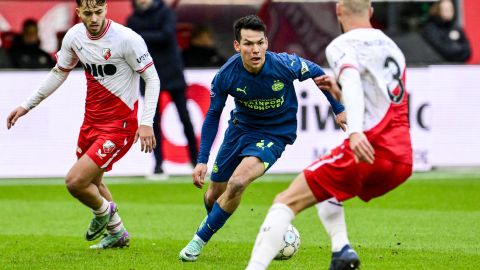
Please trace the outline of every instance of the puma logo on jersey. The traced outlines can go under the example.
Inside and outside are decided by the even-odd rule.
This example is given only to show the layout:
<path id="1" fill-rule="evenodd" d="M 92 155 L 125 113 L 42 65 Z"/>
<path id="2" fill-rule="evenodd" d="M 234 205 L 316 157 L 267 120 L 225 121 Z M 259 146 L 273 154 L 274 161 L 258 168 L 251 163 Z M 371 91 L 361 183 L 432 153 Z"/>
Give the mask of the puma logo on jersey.
<path id="1" fill-rule="evenodd" d="M 236 88 L 237 93 L 238 92 L 243 92 L 246 96 L 247 92 L 246 94 L 247 87 L 246 85 L 243 89 L 241 88 Z"/>

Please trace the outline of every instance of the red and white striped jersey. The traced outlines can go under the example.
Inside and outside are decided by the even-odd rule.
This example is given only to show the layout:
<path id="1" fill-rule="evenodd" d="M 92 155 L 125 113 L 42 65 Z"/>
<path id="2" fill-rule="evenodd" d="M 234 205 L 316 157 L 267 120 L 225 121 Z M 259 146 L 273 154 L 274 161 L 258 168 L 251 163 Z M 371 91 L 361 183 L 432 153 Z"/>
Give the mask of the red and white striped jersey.
<path id="1" fill-rule="evenodd" d="M 58 68 L 64 71 L 70 71 L 80 61 L 85 71 L 87 82 L 87 93 L 85 111 L 85 121 L 92 124 L 106 124 L 120 120 L 137 117 L 137 105 L 140 74 L 154 64 L 143 39 L 132 30 L 119 24 L 107 19 L 105 30 L 96 36 L 91 36 L 83 24 L 79 23 L 71 28 L 64 37 L 60 51 L 56 55 Z"/>
<path id="2" fill-rule="evenodd" d="M 369 140 L 375 148 L 376 155 L 384 156 L 390 159 L 411 164 L 412 157 L 408 117 L 408 96 L 405 86 L 405 77 L 406 65 L 404 55 L 395 43 L 380 30 L 368 28 L 362 28 L 349 31 L 339 36 L 329 44 L 326 50 L 327 59 L 337 79 L 345 68 L 352 67 L 358 70 L 360 75 L 365 106 L 364 110 L 363 129 Z"/>

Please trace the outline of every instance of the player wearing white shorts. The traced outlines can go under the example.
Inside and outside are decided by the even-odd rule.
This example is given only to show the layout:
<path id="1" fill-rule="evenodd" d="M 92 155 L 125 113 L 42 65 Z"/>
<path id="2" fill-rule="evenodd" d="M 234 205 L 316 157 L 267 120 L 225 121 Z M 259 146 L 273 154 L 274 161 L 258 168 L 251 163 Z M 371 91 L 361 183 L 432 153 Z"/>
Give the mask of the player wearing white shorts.
<path id="1" fill-rule="evenodd" d="M 87 92 L 84 121 L 79 134 L 77 149 L 77 161 L 70 170 L 65 179 L 66 187 L 72 195 L 93 211 L 94 215 L 85 235 L 86 240 L 92 241 L 100 237 L 106 229 L 109 233 L 97 244 L 90 248 L 107 248 L 128 246 L 130 237 L 119 215 L 111 194 L 103 180 L 103 173 L 111 169 L 113 164 L 127 152 L 133 143 L 140 139 L 142 151 L 150 153 L 156 144 L 153 132 L 152 125 L 159 94 L 160 84 L 158 76 L 144 41 L 141 37 L 131 30 L 106 18 L 107 10 L 106 0 L 76 0 L 77 4 L 76 12 L 82 22 L 72 27 L 64 37 L 60 51 L 56 54 L 57 63 L 37 91 L 20 106 L 10 113 L 7 119 L 7 129 L 11 128 L 19 118 L 23 116 L 56 90 L 66 79 L 70 71 L 80 62 L 84 69 L 87 81 Z M 139 126 L 137 118 L 138 98 L 138 88 L 140 76 L 146 81 L 146 90 L 144 111 Z"/>
<path id="2" fill-rule="evenodd" d="M 370 18 L 373 12 L 370 0 L 339 0 L 336 9 L 337 16 L 344 33 L 331 42 L 326 50 L 327 59 L 334 72 L 336 79 L 342 86 L 342 93 L 332 78 L 325 79 L 324 84 L 343 98 L 347 114 L 348 138 L 339 146 L 323 157 L 315 161 L 296 177 L 287 190 L 278 194 L 262 225 L 256 241 L 247 270 L 266 269 L 279 250 L 283 241 L 282 237 L 297 213 L 307 208 L 317 204 L 318 215 L 331 239 L 332 247 L 332 257 L 329 270 L 359 269 L 360 261 L 358 255 L 351 247 L 347 235 L 343 206 L 341 202 L 357 196 L 364 201 L 383 195 L 404 182 L 412 174 L 412 150 L 409 130 L 407 92 L 404 86 L 405 74 L 405 58 L 395 43 L 379 30 L 373 29 L 370 23 Z"/>

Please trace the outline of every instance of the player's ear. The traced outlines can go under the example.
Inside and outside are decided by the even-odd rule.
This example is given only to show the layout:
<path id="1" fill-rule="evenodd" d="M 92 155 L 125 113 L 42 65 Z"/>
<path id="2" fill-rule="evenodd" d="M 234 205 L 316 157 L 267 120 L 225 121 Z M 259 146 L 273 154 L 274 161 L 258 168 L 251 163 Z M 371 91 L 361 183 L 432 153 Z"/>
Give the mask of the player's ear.
<path id="1" fill-rule="evenodd" d="M 106 2 L 105 4 L 105 15 L 107 15 L 108 8 L 108 4 Z"/>
<path id="2" fill-rule="evenodd" d="M 75 8 L 75 11 L 78 17 L 80 18 L 80 10 L 77 6 L 77 8 Z"/>
<path id="3" fill-rule="evenodd" d="M 336 10 L 335 8 L 336 13 L 336 16 L 339 17 L 340 17 L 341 13 L 340 8 L 341 10 L 340 3 L 337 2 L 336 5 Z"/>
<path id="4" fill-rule="evenodd" d="M 240 45 L 238 41 L 236 40 L 234 40 L 234 48 L 237 53 L 240 53 Z"/>
<path id="5" fill-rule="evenodd" d="M 369 18 L 371 18 L 372 17 L 374 12 L 374 8 L 372 7 L 370 7 L 369 10 Z"/>

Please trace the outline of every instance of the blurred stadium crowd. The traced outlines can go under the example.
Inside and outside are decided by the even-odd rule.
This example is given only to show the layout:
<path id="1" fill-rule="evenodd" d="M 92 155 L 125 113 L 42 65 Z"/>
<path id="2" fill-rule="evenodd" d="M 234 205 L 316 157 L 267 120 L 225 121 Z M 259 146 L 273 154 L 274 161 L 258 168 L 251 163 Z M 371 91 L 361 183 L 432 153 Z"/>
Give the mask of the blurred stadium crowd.
<path id="1" fill-rule="evenodd" d="M 258 0 L 168 0 L 164 2 L 173 9 L 177 16 L 177 41 L 183 52 L 186 67 L 218 67 L 229 57 L 234 54 L 231 44 L 233 39 L 231 25 L 236 18 L 249 14 L 257 14 L 265 20 L 269 29 L 270 50 L 275 51 L 287 51 L 313 60 L 322 65 L 326 65 L 324 50 L 326 46 L 340 32 L 335 15 L 335 1 L 317 0 L 294 1 Z M 480 19 L 473 12 L 480 9 L 480 1 L 472 0 L 455 0 L 423 1 L 373 1 L 375 10 L 372 21 L 375 27 L 383 30 L 397 42 L 406 56 L 409 66 L 421 66 L 433 64 L 457 63 L 480 64 Z M 54 64 L 54 56 L 67 29 L 78 21 L 75 11 L 75 2 L 62 0 L 32 1 L 7 1 L 0 1 L 0 68 L 51 68 Z M 133 11 L 131 0 L 109 0 L 108 17 L 119 23 L 126 24 L 126 19 Z M 212 61 L 204 61 L 197 56 L 204 54 L 207 49 L 213 56 Z"/>

